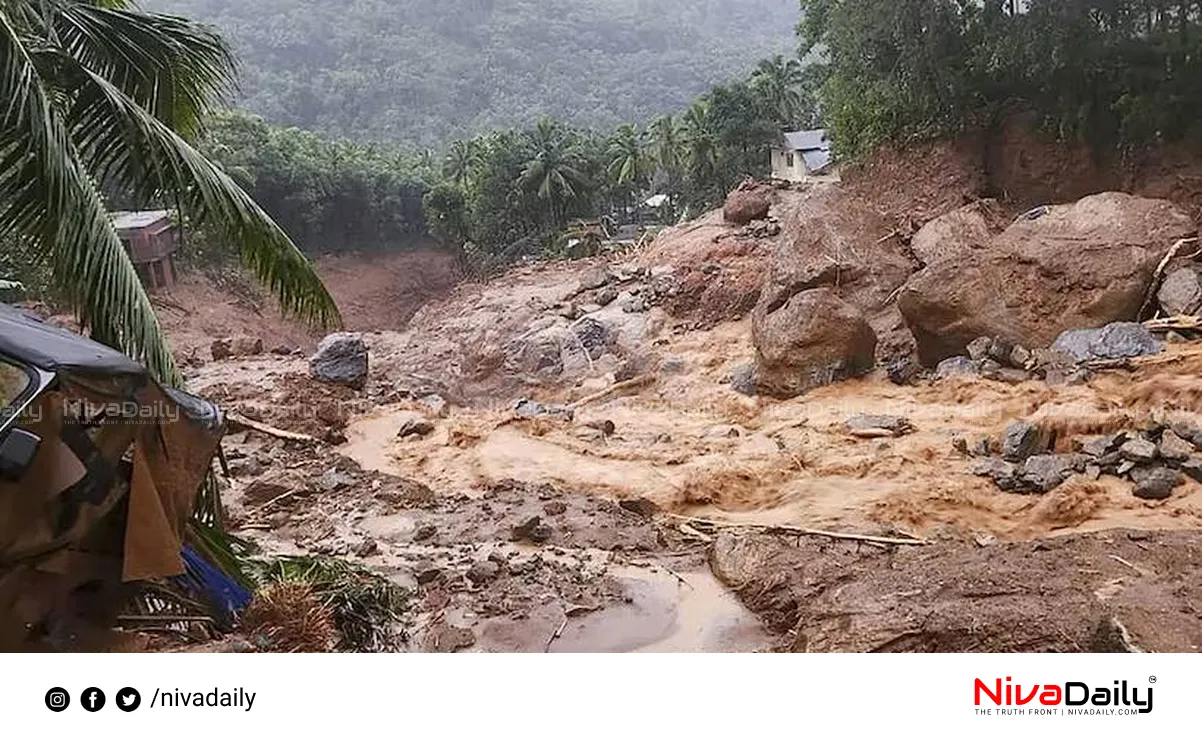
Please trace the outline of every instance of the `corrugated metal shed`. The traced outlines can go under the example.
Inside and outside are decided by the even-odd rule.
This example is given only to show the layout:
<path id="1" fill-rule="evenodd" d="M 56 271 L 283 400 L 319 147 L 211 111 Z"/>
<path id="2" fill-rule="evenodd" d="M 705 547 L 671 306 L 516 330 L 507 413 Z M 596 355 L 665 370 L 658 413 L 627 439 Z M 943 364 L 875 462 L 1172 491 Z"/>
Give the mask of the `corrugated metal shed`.
<path id="1" fill-rule="evenodd" d="M 152 211 L 139 211 L 117 212 L 110 215 L 117 231 L 126 231 L 143 229 L 171 216 L 171 212 L 167 210 L 154 210 Z"/>

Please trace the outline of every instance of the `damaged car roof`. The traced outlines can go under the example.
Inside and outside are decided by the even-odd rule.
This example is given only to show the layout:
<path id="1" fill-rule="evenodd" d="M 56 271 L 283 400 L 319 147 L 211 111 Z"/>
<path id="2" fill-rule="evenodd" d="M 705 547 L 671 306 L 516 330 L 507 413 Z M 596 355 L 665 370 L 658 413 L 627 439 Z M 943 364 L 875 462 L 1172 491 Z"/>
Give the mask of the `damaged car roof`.
<path id="1" fill-rule="evenodd" d="M 48 324 L 16 307 L 0 303 L 0 354 L 16 360 L 25 362 L 49 372 L 64 370 L 85 371 L 94 373 L 147 376 L 145 367 L 117 351 L 95 341 Z"/>

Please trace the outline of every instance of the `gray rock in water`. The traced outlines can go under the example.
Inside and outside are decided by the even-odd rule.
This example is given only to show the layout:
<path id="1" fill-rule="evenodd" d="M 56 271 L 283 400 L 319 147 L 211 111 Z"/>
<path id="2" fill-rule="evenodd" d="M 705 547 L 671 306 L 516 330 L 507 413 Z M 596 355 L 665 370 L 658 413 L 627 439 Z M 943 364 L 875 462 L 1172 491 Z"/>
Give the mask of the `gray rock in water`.
<path id="1" fill-rule="evenodd" d="M 362 389 L 366 381 L 368 373 L 368 350 L 361 336 L 355 333 L 334 333 L 323 339 L 319 345 L 316 354 L 310 358 L 310 376 L 320 381 L 341 384 L 357 389 Z"/>
<path id="2" fill-rule="evenodd" d="M 558 418 L 570 423 L 574 418 L 574 412 L 572 408 L 558 405 L 547 405 L 527 399 L 522 399 L 515 405 L 515 413 L 520 416 L 526 418 L 549 417 Z"/>
<path id="3" fill-rule="evenodd" d="M 423 437 L 433 432 L 435 428 L 433 424 L 424 419 L 419 418 L 410 420 L 404 423 L 397 432 L 396 437 L 403 439 L 411 436 L 418 437 Z"/>
<path id="4" fill-rule="evenodd" d="M 1129 322 L 1119 322 L 1097 329 L 1082 329 L 1065 331 L 1054 342 L 1052 348 L 1067 354 L 1077 362 L 1131 358 L 1157 354 L 1164 350 L 1164 344 L 1157 340 L 1142 324 Z"/>
<path id="5" fill-rule="evenodd" d="M 433 417 L 440 418 L 446 417 L 448 405 L 447 401 L 438 394 L 430 394 L 422 397 L 419 401 L 429 412 Z"/>
<path id="6" fill-rule="evenodd" d="M 1173 490 L 1180 482 L 1180 475 L 1177 471 L 1164 467 L 1138 467 L 1131 472 L 1131 479 L 1135 484 L 1134 495 L 1140 499 L 1157 501 L 1167 499 L 1171 494 Z"/>
<path id="7" fill-rule="evenodd" d="M 975 463 L 972 470 L 975 475 L 992 479 L 997 487 L 1003 491 L 1012 492 L 1019 490 L 1019 474 L 1017 465 L 1000 459 L 985 459 Z"/>
<path id="8" fill-rule="evenodd" d="M 1119 432 L 1115 434 L 1092 437 L 1083 443 L 1081 447 L 1082 453 L 1097 458 L 1103 457 L 1107 454 L 1118 450 L 1121 445 L 1127 440 L 1127 434 Z"/>
<path id="9" fill-rule="evenodd" d="M 845 424 L 849 432 L 853 435 L 876 432 L 884 432 L 896 436 L 904 435 L 913 431 L 913 425 L 909 420 L 901 416 L 862 414 L 858 414 L 848 418 Z"/>
<path id="10" fill-rule="evenodd" d="M 1184 267 L 1169 274 L 1165 279 L 1158 293 L 1157 297 L 1161 307 L 1165 313 L 1171 316 L 1180 315 L 1193 315 L 1202 305 L 1202 283 L 1196 270 L 1189 267 Z"/>
<path id="11" fill-rule="evenodd" d="M 1164 459 L 1174 461 L 1183 461 L 1195 456 L 1195 448 L 1192 443 L 1178 436 L 1172 429 L 1163 432 L 1159 446 L 1159 453 Z"/>
<path id="12" fill-rule="evenodd" d="M 1020 481 L 1026 491 L 1040 493 L 1046 493 L 1054 489 L 1064 482 L 1076 469 L 1078 463 L 1073 457 L 1064 455 L 1037 455 L 1029 458 L 1024 464 L 1021 469 Z"/>
<path id="13" fill-rule="evenodd" d="M 940 380 L 955 377 L 966 377 L 977 376 L 980 371 L 980 366 L 970 358 L 962 356 L 958 356 L 946 359 L 939 363 L 935 371 L 935 377 Z"/>
<path id="14" fill-rule="evenodd" d="M 1002 456 L 1005 460 L 1013 462 L 1020 462 L 1037 453 L 1041 442 L 1040 430 L 1035 425 L 1024 422 L 1017 422 L 1009 425 L 1006 430 L 1002 443 Z"/>
<path id="15" fill-rule="evenodd" d="M 747 396 L 754 396 L 757 394 L 756 389 L 756 367 L 754 363 L 748 363 L 742 365 L 735 371 L 730 385 L 731 389 L 740 394 Z"/>
<path id="16" fill-rule="evenodd" d="M 1155 460 L 1157 456 L 1157 448 L 1155 444 L 1142 438 L 1135 438 L 1128 441 L 1121 446 L 1119 450 L 1123 458 L 1129 461 L 1140 463 L 1146 463 Z"/>

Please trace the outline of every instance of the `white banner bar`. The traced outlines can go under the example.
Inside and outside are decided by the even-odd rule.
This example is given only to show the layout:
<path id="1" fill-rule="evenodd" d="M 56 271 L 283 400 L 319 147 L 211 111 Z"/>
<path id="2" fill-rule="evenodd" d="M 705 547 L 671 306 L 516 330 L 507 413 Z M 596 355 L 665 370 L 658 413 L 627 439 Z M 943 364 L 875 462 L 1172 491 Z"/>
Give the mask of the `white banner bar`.
<path id="1" fill-rule="evenodd" d="M 169 732 L 171 740 L 340 740 L 351 734 L 371 732 L 401 739 L 574 740 L 780 740 L 835 736 L 842 740 L 893 739 L 900 735 L 942 740 L 951 734 L 970 735 L 974 741 L 1063 740 L 1065 735 L 1088 735 L 1090 741 L 1131 740 L 1131 736 L 1187 730 L 1202 690 L 1202 666 L 1196 657 L 1169 655 L 708 655 L 367 655 L 147 654 L 143 655 L 8 655 L 0 679 L 1 703 L 7 730 L 40 730 L 55 739 L 136 740 Z"/>

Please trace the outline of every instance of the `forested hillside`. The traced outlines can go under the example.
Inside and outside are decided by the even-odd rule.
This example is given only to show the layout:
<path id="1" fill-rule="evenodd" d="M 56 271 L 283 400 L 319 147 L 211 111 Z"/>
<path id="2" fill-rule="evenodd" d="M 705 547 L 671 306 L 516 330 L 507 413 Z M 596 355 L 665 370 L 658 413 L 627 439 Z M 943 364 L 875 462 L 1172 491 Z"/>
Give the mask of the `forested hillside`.
<path id="1" fill-rule="evenodd" d="M 351 0 L 336 3 L 302 0 L 142 0 L 143 8 L 177 14 L 217 25 L 233 43 L 241 61 L 241 95 L 235 103 L 274 122 L 362 140 L 388 141 L 436 149 L 452 140 L 500 127 L 526 126 L 545 114 L 572 124 L 604 129 L 682 109 L 713 85 L 744 77 L 761 58 L 795 49 L 798 0 Z"/>

